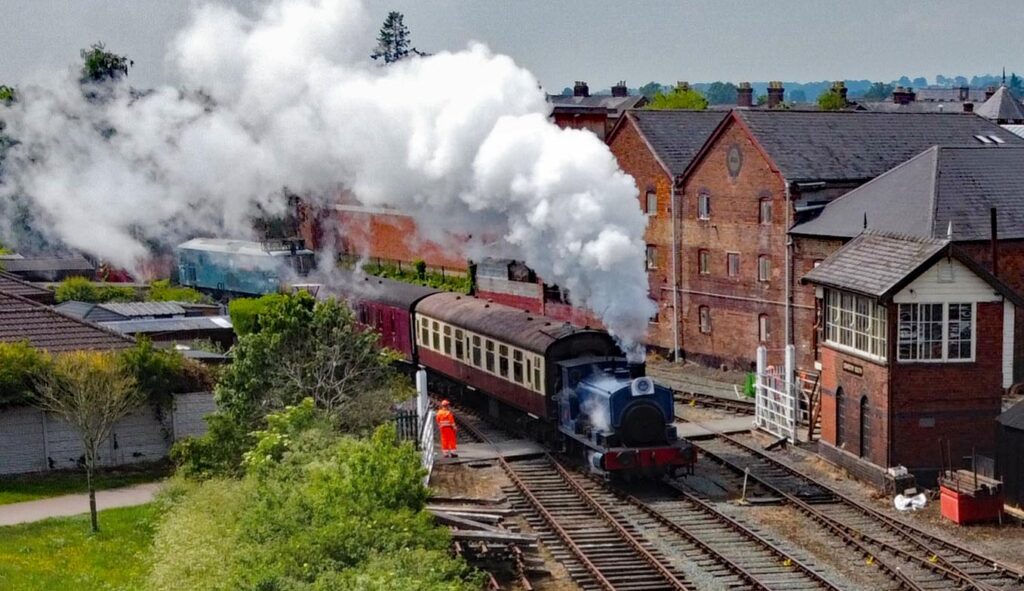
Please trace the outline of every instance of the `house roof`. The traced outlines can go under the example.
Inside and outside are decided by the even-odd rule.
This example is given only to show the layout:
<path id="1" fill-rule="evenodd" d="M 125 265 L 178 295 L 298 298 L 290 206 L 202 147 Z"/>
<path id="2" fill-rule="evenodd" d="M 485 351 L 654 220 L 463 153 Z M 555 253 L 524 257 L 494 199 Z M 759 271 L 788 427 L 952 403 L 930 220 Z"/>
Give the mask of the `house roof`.
<path id="1" fill-rule="evenodd" d="M 829 203 L 816 218 L 792 227 L 791 234 L 848 238 L 858 235 L 865 226 L 873 230 L 901 233 L 920 237 L 945 238 L 952 221 L 952 240 L 958 241 L 990 240 L 990 208 L 997 208 L 999 238 L 1024 239 L 1024 147 L 993 146 L 938 146 L 930 148 L 913 158 Z"/>
<path id="2" fill-rule="evenodd" d="M 1024 401 L 1021 401 L 1002 413 L 997 417 L 997 421 L 1001 424 L 1005 426 L 1020 430 L 1024 430 Z"/>
<path id="3" fill-rule="evenodd" d="M 16 274 L 44 274 L 71 271 L 91 272 L 95 270 L 94 265 L 80 255 L 55 256 L 25 257 L 17 255 L 0 256 L 0 262 L 6 271 Z"/>
<path id="4" fill-rule="evenodd" d="M 628 109 L 638 108 L 647 102 L 646 98 L 642 95 L 634 95 L 623 97 L 618 97 L 609 95 L 575 96 L 549 95 L 548 100 L 556 109 L 563 108 L 577 109 L 575 108 L 603 109 L 611 115 L 619 116 Z"/>
<path id="5" fill-rule="evenodd" d="M 1024 139 L 1009 133 L 996 124 L 974 115 L 954 117 L 935 113 L 881 113 L 861 111 L 841 111 L 835 112 L 776 110 L 734 110 L 734 114 L 750 131 L 788 181 L 863 181 L 876 177 L 933 145 L 981 145 L 976 136 L 992 136 L 1009 145 L 1024 145 Z"/>
<path id="6" fill-rule="evenodd" d="M 101 327 L 63 314 L 47 306 L 16 295 L 0 291 L 0 342 L 14 342 L 27 341 L 31 346 L 52 352 L 62 352 L 80 350 L 108 350 L 128 348 L 134 346 L 134 340 Z"/>
<path id="7" fill-rule="evenodd" d="M 975 113 L 982 117 L 991 120 L 1019 121 L 1024 120 L 1024 107 L 1018 98 L 1013 95 L 1009 88 L 1004 85 L 999 87 L 989 99 L 975 109 Z"/>
<path id="8" fill-rule="evenodd" d="M 53 292 L 23 280 L 16 275 L 4 271 L 0 271 L 0 291 L 16 295 L 40 302 L 47 303 L 52 301 L 54 296 Z"/>
<path id="9" fill-rule="evenodd" d="M 957 103 L 925 101 L 913 101 L 909 103 L 897 103 L 890 100 L 884 101 L 858 101 L 856 106 L 864 110 L 876 112 L 899 113 L 929 113 L 952 114 L 964 114 L 963 103 Z"/>
<path id="10" fill-rule="evenodd" d="M 962 102 L 960 96 L 961 89 L 959 87 L 939 88 L 924 88 L 915 89 L 916 101 L 942 102 Z M 985 100 L 985 89 L 979 88 L 969 88 L 967 91 L 967 101 L 974 102 L 980 102 Z"/>
<path id="11" fill-rule="evenodd" d="M 158 302 L 92 303 L 76 301 L 67 301 L 55 306 L 56 309 L 68 315 L 93 322 L 105 322 L 125 320 L 137 318 L 168 316 L 185 316 L 186 312 L 185 308 L 174 302 Z"/>
<path id="12" fill-rule="evenodd" d="M 683 174 L 708 139 L 727 115 L 725 111 L 655 110 L 633 110 L 626 113 L 626 119 L 632 121 L 660 160 L 669 169 L 669 173 L 674 176 Z"/>
<path id="13" fill-rule="evenodd" d="M 1024 302 L 1021 297 L 946 240 L 870 231 L 861 234 L 842 247 L 805 275 L 800 281 L 838 289 L 872 297 L 887 301 L 943 256 L 949 256 L 958 260 L 991 285 L 1005 297 L 1019 306 Z"/>
<path id="14" fill-rule="evenodd" d="M 103 326 L 119 333 L 126 334 L 144 334 L 182 332 L 232 330 L 232 324 L 228 316 L 198 316 L 194 317 L 144 319 L 104 322 Z"/>

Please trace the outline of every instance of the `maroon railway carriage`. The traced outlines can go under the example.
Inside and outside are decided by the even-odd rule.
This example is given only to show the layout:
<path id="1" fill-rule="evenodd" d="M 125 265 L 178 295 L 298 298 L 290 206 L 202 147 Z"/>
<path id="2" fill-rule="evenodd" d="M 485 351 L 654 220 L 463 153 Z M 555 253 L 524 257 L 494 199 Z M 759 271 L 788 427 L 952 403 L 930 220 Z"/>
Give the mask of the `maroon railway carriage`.
<path id="1" fill-rule="evenodd" d="M 558 391 L 559 373 L 556 362 L 583 357 L 621 357 L 622 353 L 608 334 L 602 331 L 576 328 L 566 323 L 474 297 L 441 292 L 421 298 L 415 308 L 416 347 L 419 363 L 456 381 L 472 387 L 513 407 L 545 420 L 557 420 L 557 410 L 552 396 Z"/>
<path id="2" fill-rule="evenodd" d="M 381 336 L 380 342 L 382 346 L 401 352 L 405 361 L 412 364 L 417 362 L 412 331 L 412 317 L 416 304 L 422 299 L 433 294 L 440 293 L 436 289 L 373 276 L 346 274 L 346 280 L 341 283 L 340 293 L 348 302 L 360 323 L 378 332 Z"/>

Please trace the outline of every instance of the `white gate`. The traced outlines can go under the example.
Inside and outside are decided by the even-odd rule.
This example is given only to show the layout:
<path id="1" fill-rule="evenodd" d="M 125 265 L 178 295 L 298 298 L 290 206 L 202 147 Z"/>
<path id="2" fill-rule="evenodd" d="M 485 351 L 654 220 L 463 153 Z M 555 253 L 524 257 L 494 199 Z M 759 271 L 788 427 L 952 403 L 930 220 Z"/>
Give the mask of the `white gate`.
<path id="1" fill-rule="evenodd" d="M 785 349 L 785 365 L 783 369 L 767 365 L 767 350 L 760 346 L 757 351 L 757 381 L 755 405 L 756 411 L 755 420 L 756 426 L 778 437 L 789 439 L 793 444 L 797 442 L 798 415 L 800 404 L 800 390 L 794 379 L 794 366 L 795 348 L 791 345 Z"/>
<path id="2" fill-rule="evenodd" d="M 427 386 L 427 376 L 425 370 L 420 369 L 416 374 L 417 400 L 417 410 L 419 429 L 419 445 L 421 456 L 421 463 L 427 472 L 424 478 L 424 486 L 428 484 L 431 474 L 436 452 L 434 442 L 434 413 L 430 408 Z"/>

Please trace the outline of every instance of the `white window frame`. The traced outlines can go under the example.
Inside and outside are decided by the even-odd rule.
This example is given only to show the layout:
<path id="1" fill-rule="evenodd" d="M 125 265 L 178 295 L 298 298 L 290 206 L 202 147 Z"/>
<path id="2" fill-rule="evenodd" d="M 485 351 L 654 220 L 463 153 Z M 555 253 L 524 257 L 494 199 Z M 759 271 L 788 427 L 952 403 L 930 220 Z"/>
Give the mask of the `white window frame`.
<path id="1" fill-rule="evenodd" d="M 705 334 L 710 334 L 712 330 L 711 311 L 709 306 L 703 305 L 698 307 L 698 325 L 700 333 Z"/>
<path id="2" fill-rule="evenodd" d="M 739 277 L 741 273 L 741 269 L 740 252 L 726 252 L 726 275 L 729 277 Z M 731 261 L 733 257 L 735 257 L 736 263 L 736 268 L 735 273 L 732 272 L 731 265 Z"/>
<path id="3" fill-rule="evenodd" d="M 698 275 L 710 275 L 710 265 L 711 267 L 710 258 L 710 251 L 706 249 L 700 249 L 698 252 Z"/>
<path id="4" fill-rule="evenodd" d="M 766 343 L 770 341 L 771 335 L 770 319 L 768 314 L 758 314 L 758 332 L 759 342 Z"/>
<path id="5" fill-rule="evenodd" d="M 645 260 L 645 267 L 647 271 L 656 270 L 659 268 L 657 259 L 658 251 L 657 245 L 649 244 L 646 245 Z"/>
<path id="6" fill-rule="evenodd" d="M 759 224 L 764 225 L 769 225 L 772 223 L 773 211 L 773 205 L 771 197 L 761 197 L 758 202 L 759 209 L 758 210 L 758 216 Z"/>
<path id="7" fill-rule="evenodd" d="M 887 360 L 888 336 L 888 327 L 887 308 L 871 298 L 837 290 L 826 289 L 824 303 L 825 324 L 824 339 L 827 345 L 838 350 L 871 360 L 883 362 Z M 867 348 L 858 347 L 858 342 L 865 343 Z"/>
<path id="8" fill-rule="evenodd" d="M 771 257 L 767 255 L 759 255 L 758 260 L 758 281 L 763 282 L 769 282 L 771 279 Z"/>
<path id="9" fill-rule="evenodd" d="M 658 212 L 658 196 L 656 190 L 647 190 L 645 194 L 645 201 L 644 205 L 645 213 L 649 216 L 655 216 Z M 652 199 L 653 201 L 653 208 L 652 205 Z"/>
<path id="10" fill-rule="evenodd" d="M 900 363 L 975 363 L 978 337 L 977 326 L 977 303 L 973 302 L 923 301 L 925 302 L 902 303 L 897 305 L 897 358 Z M 941 325 L 942 338 L 941 343 L 941 357 L 929 359 L 907 358 L 902 355 L 901 346 L 904 342 L 901 338 L 901 309 L 905 306 L 920 306 L 922 305 L 940 305 L 942 310 Z M 971 306 L 971 329 L 970 358 L 949 358 L 950 330 L 950 306 Z"/>
<path id="11" fill-rule="evenodd" d="M 699 220 L 710 220 L 711 213 L 710 200 L 710 193 L 703 192 L 698 195 L 698 209 L 697 216 Z"/>

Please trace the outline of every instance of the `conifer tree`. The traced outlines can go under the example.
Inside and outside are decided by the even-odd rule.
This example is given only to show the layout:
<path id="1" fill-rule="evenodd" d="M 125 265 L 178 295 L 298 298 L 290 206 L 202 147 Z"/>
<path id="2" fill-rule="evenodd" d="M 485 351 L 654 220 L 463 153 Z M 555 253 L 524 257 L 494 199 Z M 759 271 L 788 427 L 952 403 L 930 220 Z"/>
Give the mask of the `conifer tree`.
<path id="1" fill-rule="evenodd" d="M 385 64 L 391 64 L 412 55 L 426 55 L 411 45 L 409 30 L 404 24 L 404 15 L 396 11 L 391 11 L 385 20 L 378 36 L 378 46 L 371 56 L 375 60 L 383 58 Z"/>

